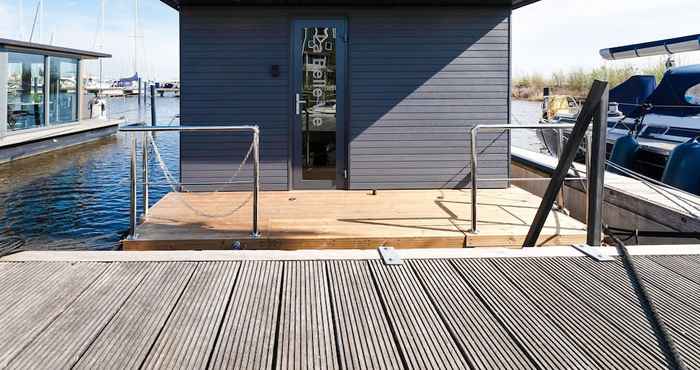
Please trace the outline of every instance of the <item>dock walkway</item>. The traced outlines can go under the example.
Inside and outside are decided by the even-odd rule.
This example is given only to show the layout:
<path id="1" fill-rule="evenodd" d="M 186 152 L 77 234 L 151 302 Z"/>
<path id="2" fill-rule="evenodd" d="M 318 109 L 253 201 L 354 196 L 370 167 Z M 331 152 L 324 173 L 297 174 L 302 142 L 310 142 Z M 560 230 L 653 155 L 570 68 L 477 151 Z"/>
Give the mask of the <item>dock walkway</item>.
<path id="1" fill-rule="evenodd" d="M 127 369 L 131 368 L 334 369 L 664 369 L 668 365 L 621 262 L 595 262 L 566 246 L 523 250 L 490 249 L 430 250 L 400 250 L 403 266 L 385 266 L 374 251 L 231 252 L 23 252 L 0 260 L 0 368 L 86 368 Z M 690 254 L 672 255 L 670 249 L 656 248 L 666 255 L 638 255 L 633 258 L 656 308 L 688 369 L 700 369 L 700 247 L 686 247 Z"/>

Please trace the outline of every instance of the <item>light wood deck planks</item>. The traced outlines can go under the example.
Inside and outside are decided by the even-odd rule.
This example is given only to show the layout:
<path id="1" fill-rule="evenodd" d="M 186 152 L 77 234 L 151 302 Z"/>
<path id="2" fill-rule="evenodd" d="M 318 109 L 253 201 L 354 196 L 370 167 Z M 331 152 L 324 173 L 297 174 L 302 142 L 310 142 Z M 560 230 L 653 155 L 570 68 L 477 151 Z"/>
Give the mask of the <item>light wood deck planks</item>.
<path id="1" fill-rule="evenodd" d="M 399 266 L 387 266 L 377 259 L 255 261 L 243 260 L 180 262 L 0 262 L 0 317 L 0 367 L 16 369 L 102 368 L 111 369 L 151 368 L 156 369 L 463 369 L 666 369 L 665 359 L 623 267 L 619 262 L 594 262 L 586 257 L 410 258 Z M 700 289 L 693 267 L 700 264 L 696 256 L 644 256 L 632 257 L 687 369 L 700 368 L 700 306 L 698 302 Z"/>
<path id="2" fill-rule="evenodd" d="M 456 248 L 479 246 L 498 246 L 521 247 L 540 202 L 539 198 L 519 188 L 513 187 L 505 189 L 484 189 L 479 191 L 478 206 L 479 234 L 470 233 L 470 196 L 468 191 L 444 189 L 438 190 L 383 190 L 372 196 L 368 191 L 313 191 L 261 192 L 259 221 L 262 239 L 251 239 L 252 210 L 250 202 L 232 214 L 219 217 L 247 200 L 250 194 L 246 192 L 230 193 L 170 193 L 153 206 L 146 221 L 136 229 L 137 239 L 123 241 L 126 250 L 231 249 L 234 242 L 240 241 L 243 249 L 364 249 L 387 245 L 399 248 Z M 562 213 L 552 211 L 539 240 L 541 245 L 564 245 L 585 242 L 585 225 Z"/>

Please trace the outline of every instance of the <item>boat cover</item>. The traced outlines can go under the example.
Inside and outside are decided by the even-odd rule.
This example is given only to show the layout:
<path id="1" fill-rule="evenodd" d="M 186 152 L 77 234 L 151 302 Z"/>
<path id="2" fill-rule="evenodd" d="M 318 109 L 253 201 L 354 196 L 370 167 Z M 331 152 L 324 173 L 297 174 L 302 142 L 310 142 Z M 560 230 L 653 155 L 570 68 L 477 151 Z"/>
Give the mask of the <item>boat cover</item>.
<path id="1" fill-rule="evenodd" d="M 646 112 L 644 108 L 638 107 L 627 116 L 635 118 L 649 113 L 682 117 L 700 115 L 700 105 L 692 104 L 688 101 L 686 94 L 690 88 L 700 84 L 700 65 L 689 65 L 691 66 L 676 67 L 668 70 L 656 89 L 648 98 L 645 103 L 651 104 L 651 109 Z"/>
<path id="2" fill-rule="evenodd" d="M 610 93 L 610 102 L 615 102 L 620 104 L 619 109 L 625 116 L 629 116 L 638 106 L 646 101 L 649 96 L 653 93 L 656 86 L 656 80 L 655 76 L 647 75 L 635 75 L 611 90 Z"/>
<path id="3" fill-rule="evenodd" d="M 133 82 L 137 82 L 139 79 L 138 73 L 136 73 L 132 76 L 127 78 L 123 78 L 115 82 L 114 86 L 117 87 L 131 87 L 131 86 Z"/>

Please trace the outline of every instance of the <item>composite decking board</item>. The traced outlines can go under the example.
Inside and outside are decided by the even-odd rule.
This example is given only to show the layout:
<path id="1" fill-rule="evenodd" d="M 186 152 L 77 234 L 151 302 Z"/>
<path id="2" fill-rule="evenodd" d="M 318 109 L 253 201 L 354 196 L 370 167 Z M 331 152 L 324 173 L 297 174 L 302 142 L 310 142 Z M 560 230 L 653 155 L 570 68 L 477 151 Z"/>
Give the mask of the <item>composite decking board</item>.
<path id="1" fill-rule="evenodd" d="M 133 294 L 82 356 L 73 368 L 91 368 L 122 369 L 137 368 L 141 366 L 151 347 L 156 340 L 163 326 L 190 278 L 197 266 L 195 263 L 172 262 L 156 264 L 152 273 L 145 278 Z"/>
<path id="2" fill-rule="evenodd" d="M 22 298 L 24 293 L 44 284 L 51 276 L 68 267 L 69 263 L 55 263 L 48 262 L 44 263 L 4 263 L 0 265 L 7 267 L 2 275 L 0 275 L 0 312 L 5 312 L 13 305 Z"/>
<path id="3" fill-rule="evenodd" d="M 233 369 L 272 368 L 275 331 L 278 318 L 279 296 L 282 279 L 283 262 L 257 262 L 243 262 L 238 274 L 237 281 L 233 290 L 218 336 L 209 367 L 217 369 Z"/>
<path id="4" fill-rule="evenodd" d="M 0 368 L 6 367 L 9 362 L 53 321 L 105 271 L 107 264 L 99 263 L 87 263 L 85 264 L 72 264 L 56 273 L 49 276 L 42 282 L 23 293 L 22 299 L 17 302 L 0 316 L 0 341 L 2 349 L 0 353 Z"/>
<path id="5" fill-rule="evenodd" d="M 586 352 L 579 347 L 549 319 L 543 316 L 538 307 L 531 303 L 529 299 L 506 279 L 488 260 L 480 259 L 469 260 L 465 259 L 454 260 L 454 264 L 463 278 L 499 318 L 499 319 L 530 355 L 538 366 L 543 369 L 555 368 L 582 369 L 591 369 L 596 367 Z"/>
<path id="6" fill-rule="evenodd" d="M 419 260 L 414 260 L 407 262 L 413 267 L 425 286 L 426 292 L 430 295 L 447 326 L 451 329 L 457 339 L 457 343 L 475 369 L 537 369 L 528 356 L 498 320 L 480 300 L 449 262 L 444 260 L 429 261 Z"/>
<path id="7" fill-rule="evenodd" d="M 167 368 L 202 368 L 206 366 L 213 348 L 217 333 L 233 288 L 240 264 L 236 262 L 211 262 L 205 264 L 201 264 L 194 273 L 182 296 L 148 355 L 142 367 L 146 369 Z"/>
<path id="8" fill-rule="evenodd" d="M 651 261 L 665 267 L 670 270 L 696 283 L 700 284 L 700 258 L 696 263 L 691 259 L 684 258 L 684 256 L 656 256 L 652 257 L 646 257 Z"/>
<path id="9" fill-rule="evenodd" d="M 461 352 L 441 318 L 415 275 L 407 265 L 397 266 L 385 266 L 381 261 L 368 261 L 387 314 L 393 325 L 399 347 L 404 356 L 406 365 L 410 369 L 467 369 L 471 366 Z"/>
<path id="10" fill-rule="evenodd" d="M 48 367 L 56 369 L 61 368 L 70 368 L 78 361 L 84 351 L 97 336 L 149 272 L 151 267 L 146 263 L 114 263 L 63 313 L 55 320 L 27 347 L 14 359 L 10 362 L 9 367 L 14 368 L 33 368 Z"/>
<path id="11" fill-rule="evenodd" d="M 334 310 L 334 318 L 337 330 L 337 338 L 340 351 L 340 365 L 342 369 L 403 369 L 401 359 L 379 299 L 366 261 L 327 261 L 327 266 Z"/>
<path id="12" fill-rule="evenodd" d="M 634 339 L 640 347 L 645 349 L 655 358 L 663 357 L 653 330 L 648 321 L 642 308 L 635 300 L 635 296 L 631 286 L 627 284 L 624 294 L 621 294 L 593 276 L 569 259 L 565 258 L 538 258 L 529 261 L 528 265 L 532 265 L 532 269 L 538 269 L 548 275 L 543 278 L 550 278 L 567 288 L 573 297 L 582 300 L 597 312 L 601 316 L 617 324 L 617 328 L 628 337 Z"/>
<path id="13" fill-rule="evenodd" d="M 698 312 L 678 301 L 672 296 L 650 284 L 645 284 L 646 290 L 652 302 L 664 325 L 669 328 L 669 334 L 680 353 L 682 361 L 692 368 L 700 369 L 700 339 L 698 331 Z M 595 277 L 622 295 L 630 302 L 634 304 L 640 304 L 639 299 L 630 284 L 627 272 L 618 263 L 597 263 L 587 259 L 581 258 L 571 260 L 585 269 Z"/>
<path id="14" fill-rule="evenodd" d="M 672 296 L 679 301 L 692 308 L 700 314 L 700 284 L 697 283 L 667 268 L 653 262 L 647 258 L 634 258 L 635 267 L 641 275 L 645 283 L 654 285 L 657 288 Z M 700 329 L 700 321 L 697 321 L 698 325 L 698 329 Z"/>
<path id="15" fill-rule="evenodd" d="M 322 261 L 299 261 L 297 262 L 285 262 L 284 271 L 284 280 L 277 349 L 277 369 L 307 369 L 312 368 L 339 369 L 338 356 L 332 321 L 326 270 Z"/>
<path id="16" fill-rule="evenodd" d="M 523 259 L 502 259 L 491 261 L 509 281 L 520 289 L 540 310 L 548 318 L 564 332 L 583 350 L 587 353 L 596 354 L 590 358 L 602 369 L 634 369 L 663 368 L 668 366 L 662 356 L 656 356 L 643 348 L 641 344 L 620 331 L 619 327 L 613 324 L 615 318 L 610 321 L 594 310 L 583 301 L 574 296 L 563 286 L 540 271 L 532 264 Z"/>

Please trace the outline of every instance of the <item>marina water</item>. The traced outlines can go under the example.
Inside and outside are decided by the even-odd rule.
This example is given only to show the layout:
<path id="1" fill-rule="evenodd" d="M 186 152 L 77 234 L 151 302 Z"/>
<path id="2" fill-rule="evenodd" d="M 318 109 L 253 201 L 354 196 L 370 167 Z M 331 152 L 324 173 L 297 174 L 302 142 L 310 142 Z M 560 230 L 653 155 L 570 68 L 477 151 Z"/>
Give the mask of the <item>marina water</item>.
<path id="1" fill-rule="evenodd" d="M 90 249 L 107 250 L 119 248 L 119 241 L 127 234 L 129 218 L 129 195 L 130 141 L 127 134 L 119 133 L 110 138 L 9 163 L 0 166 L 0 233 L 4 236 L 19 237 L 25 241 L 24 249 Z M 154 133 L 154 138 L 169 169 L 177 176 L 179 171 L 179 133 Z M 110 99 L 110 118 L 125 116 L 129 122 L 137 122 L 140 115 L 137 97 Z M 150 180 L 156 183 L 150 186 L 151 206 L 171 190 L 152 154 L 149 162 Z M 169 97 L 159 97 L 156 101 L 158 123 L 178 125 L 180 121 L 172 118 L 179 113 L 179 98 Z M 539 103 L 512 101 L 513 124 L 537 122 L 540 112 Z M 543 147 L 535 133 L 530 131 L 514 130 L 512 144 L 531 150 L 540 151 Z M 150 107 L 143 105 L 140 116 L 150 123 Z M 139 134 L 139 153 L 142 139 Z M 138 204 L 140 215 L 143 204 Z"/>

